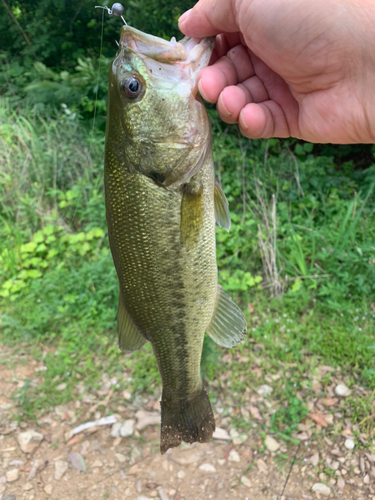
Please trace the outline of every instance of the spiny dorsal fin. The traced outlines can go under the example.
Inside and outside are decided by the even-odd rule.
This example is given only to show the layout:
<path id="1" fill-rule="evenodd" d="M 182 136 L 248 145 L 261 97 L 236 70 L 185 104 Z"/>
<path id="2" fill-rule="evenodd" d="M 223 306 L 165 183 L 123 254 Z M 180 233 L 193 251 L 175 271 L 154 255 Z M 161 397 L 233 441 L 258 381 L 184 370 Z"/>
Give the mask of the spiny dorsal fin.
<path id="1" fill-rule="evenodd" d="M 203 227 L 204 210 L 203 209 L 203 189 L 201 186 L 197 192 L 192 192 L 189 185 L 185 185 L 184 188 L 181 205 L 181 240 L 184 245 L 189 248 L 190 247 L 197 243 L 200 232 Z"/>
<path id="2" fill-rule="evenodd" d="M 216 223 L 221 227 L 225 229 L 229 232 L 231 224 L 229 208 L 229 204 L 223 191 L 220 185 L 215 180 L 214 195 L 214 203 Z"/>
<path id="3" fill-rule="evenodd" d="M 223 290 L 221 286 L 218 285 L 215 310 L 209 326 L 206 331 L 206 332 L 218 345 L 229 348 L 233 347 L 243 339 L 246 333 L 247 326 L 245 318 L 241 310 Z"/>
<path id="4" fill-rule="evenodd" d="M 136 327 L 132 321 L 125 307 L 122 295 L 120 290 L 117 320 L 119 346 L 122 351 L 126 353 L 132 352 L 141 348 L 147 341 L 138 331 Z"/>

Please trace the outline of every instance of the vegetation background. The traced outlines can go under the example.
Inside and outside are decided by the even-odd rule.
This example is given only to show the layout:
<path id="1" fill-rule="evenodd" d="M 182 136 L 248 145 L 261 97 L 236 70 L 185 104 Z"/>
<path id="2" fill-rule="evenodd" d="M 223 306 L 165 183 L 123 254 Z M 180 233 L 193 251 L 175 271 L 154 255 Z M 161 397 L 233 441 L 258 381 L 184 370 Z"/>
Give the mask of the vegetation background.
<path id="1" fill-rule="evenodd" d="M 36 419 L 49 407 L 76 397 L 78 379 L 91 387 L 98 387 L 104 370 L 118 380 L 118 389 L 141 395 L 159 391 L 159 376 L 149 347 L 125 358 L 117 348 L 115 329 L 117 281 L 107 241 L 103 192 L 103 164 L 108 66 L 115 53 L 121 21 L 94 7 L 101 0 L 0 0 L 0 341 L 29 348 L 36 358 L 43 358 L 48 369 L 44 374 L 44 385 L 37 390 L 26 383 L 16 395 L 21 414 Z M 213 107 L 208 105 L 213 134 L 213 148 L 217 173 L 231 206 L 232 226 L 229 234 L 217 228 L 217 254 L 220 282 L 247 314 L 250 332 L 245 342 L 222 361 L 224 353 L 206 338 L 202 369 L 205 378 L 213 380 L 227 372 L 227 388 L 240 406 L 243 389 L 264 379 L 234 357 L 256 354 L 269 374 L 282 373 L 273 393 L 280 405 L 271 422 L 273 431 L 288 439 L 309 412 L 299 392 L 304 376 L 311 391 L 314 369 L 321 364 L 339 367 L 348 384 L 358 384 L 366 390 L 367 397 L 349 399 L 345 412 L 358 423 L 358 431 L 374 434 L 375 349 L 374 328 L 375 306 L 375 147 L 370 145 L 314 145 L 293 139 L 249 140 L 242 138 L 236 127 L 221 123 Z M 132 0 L 126 2 L 124 18 L 139 29 L 166 38 L 178 36 L 177 19 L 194 1 Z M 244 417 L 239 416 L 236 423 L 241 429 L 252 424 Z M 223 388 L 211 384 L 213 400 Z M 67 385 L 64 391 L 55 390 L 63 382 Z M 124 377 L 124 365 L 133 376 Z"/>

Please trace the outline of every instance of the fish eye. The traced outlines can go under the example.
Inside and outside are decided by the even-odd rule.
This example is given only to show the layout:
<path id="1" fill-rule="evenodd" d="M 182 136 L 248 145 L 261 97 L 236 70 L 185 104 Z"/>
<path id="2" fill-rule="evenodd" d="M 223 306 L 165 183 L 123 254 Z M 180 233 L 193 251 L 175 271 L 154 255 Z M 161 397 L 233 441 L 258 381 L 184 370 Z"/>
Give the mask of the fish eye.
<path id="1" fill-rule="evenodd" d="M 132 76 L 126 80 L 122 83 L 122 88 L 125 94 L 128 98 L 133 99 L 139 96 L 143 89 L 143 85 L 141 81 L 141 80 L 136 77 Z"/>

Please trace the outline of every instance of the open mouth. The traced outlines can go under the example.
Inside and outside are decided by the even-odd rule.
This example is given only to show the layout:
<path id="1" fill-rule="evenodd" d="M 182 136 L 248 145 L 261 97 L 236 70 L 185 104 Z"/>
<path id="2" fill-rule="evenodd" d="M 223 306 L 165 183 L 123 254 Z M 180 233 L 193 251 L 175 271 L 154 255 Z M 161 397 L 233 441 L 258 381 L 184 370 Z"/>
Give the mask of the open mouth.
<path id="1" fill-rule="evenodd" d="M 166 69 L 167 65 L 174 66 L 174 72 L 177 71 L 180 75 L 180 79 L 189 79 L 194 82 L 199 71 L 208 65 L 214 45 L 214 38 L 195 39 L 186 37 L 178 42 L 174 37 L 169 41 L 144 33 L 129 26 L 124 26 L 121 31 L 120 48 L 139 54 L 148 60 L 147 66 L 154 68 L 156 63 L 160 63 Z"/>

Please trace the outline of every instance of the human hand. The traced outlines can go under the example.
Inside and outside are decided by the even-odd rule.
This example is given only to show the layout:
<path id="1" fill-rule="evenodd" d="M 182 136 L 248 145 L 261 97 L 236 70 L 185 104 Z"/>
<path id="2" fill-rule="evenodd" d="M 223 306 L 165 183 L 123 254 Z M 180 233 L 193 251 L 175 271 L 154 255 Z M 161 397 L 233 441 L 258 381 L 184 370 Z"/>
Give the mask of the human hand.
<path id="1" fill-rule="evenodd" d="M 216 35 L 216 44 L 210 66 L 201 71 L 198 87 L 201 94 L 208 102 L 216 102 L 220 117 L 227 123 L 238 123 L 242 134 L 249 138 L 294 137 L 312 142 L 327 143 L 375 143 L 375 33 L 373 27 L 375 23 L 375 3 L 371 0 L 274 0 L 200 0 L 193 9 L 179 18 L 179 27 L 184 34 L 199 38 Z"/>

